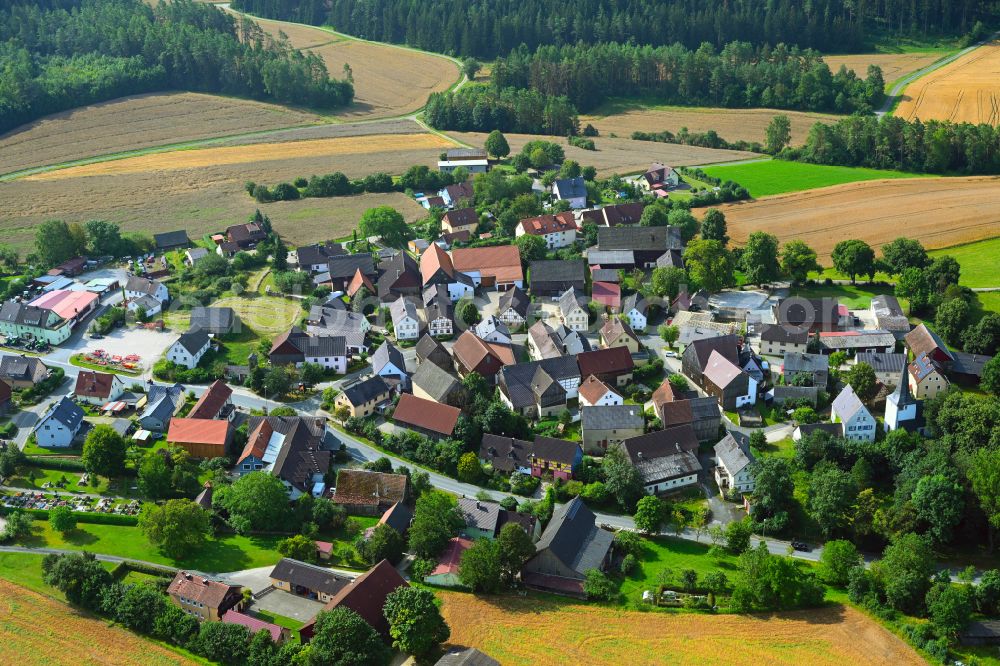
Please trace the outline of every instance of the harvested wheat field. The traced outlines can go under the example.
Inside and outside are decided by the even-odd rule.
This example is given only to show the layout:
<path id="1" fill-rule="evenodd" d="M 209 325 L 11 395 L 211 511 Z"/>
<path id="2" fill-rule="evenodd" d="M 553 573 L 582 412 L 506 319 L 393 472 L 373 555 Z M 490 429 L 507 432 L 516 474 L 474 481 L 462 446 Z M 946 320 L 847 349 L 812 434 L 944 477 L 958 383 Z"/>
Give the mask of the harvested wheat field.
<path id="1" fill-rule="evenodd" d="M 478 648 L 505 666 L 573 664 L 721 664 L 887 664 L 923 664 L 919 656 L 901 640 L 854 609 L 839 606 L 764 616 L 704 615 L 628 611 L 577 603 L 503 597 L 491 598 L 451 592 L 437 592 L 443 600 L 443 614 L 451 629 L 450 644 Z"/>
<path id="2" fill-rule="evenodd" d="M 167 171 L 236 165 L 254 164 L 268 160 L 328 159 L 332 162 L 345 156 L 358 156 L 375 153 L 389 153 L 394 151 L 431 150 L 441 151 L 453 147 L 452 143 L 437 135 L 426 133 L 411 134 L 375 135 L 362 138 L 340 137 L 304 141 L 270 142 L 240 146 L 225 146 L 151 154 L 73 167 L 27 176 L 25 180 L 60 180 L 99 175 L 127 175 L 151 171 Z M 337 170 L 330 168 L 326 172 Z M 307 175 L 301 172 L 296 175 Z"/>
<path id="3" fill-rule="evenodd" d="M 864 240 L 873 246 L 879 246 L 902 235 L 919 240 L 928 248 L 939 248 L 994 237 L 1000 227 L 1000 177 L 962 177 L 958 178 L 924 178 L 859 182 L 801 192 L 762 198 L 756 201 L 724 205 L 730 235 L 737 244 L 743 243 L 751 232 L 761 230 L 775 234 L 781 242 L 800 238 L 817 251 L 821 264 L 828 265 L 833 246 L 841 240 L 855 238 Z"/>
<path id="4" fill-rule="evenodd" d="M 0 137 L 0 175 L 24 169 L 88 158 L 94 156 L 229 135 L 312 124 L 321 120 L 315 115 L 261 102 L 186 92 L 170 92 L 129 97 L 79 108 L 45 117 Z"/>
<path id="5" fill-rule="evenodd" d="M 625 174 L 643 172 L 655 161 L 674 166 L 687 166 L 729 162 L 759 157 L 756 153 L 728 150 L 721 150 L 618 138 L 598 137 L 594 139 L 597 150 L 591 151 L 568 145 L 565 137 L 513 134 L 505 134 L 512 154 L 516 154 L 528 142 L 534 140 L 547 140 L 562 146 L 568 159 L 575 160 L 584 166 L 595 166 L 600 177 L 616 174 Z M 449 136 L 473 146 L 483 146 L 487 134 L 476 133 L 446 132 Z"/>
<path id="6" fill-rule="evenodd" d="M 956 122 L 985 123 L 993 125 L 1000 124 L 1000 42 L 994 41 L 971 51 L 955 61 L 920 78 L 905 88 L 894 115 L 910 120 L 917 118 L 921 120 L 948 120 Z"/>
<path id="7" fill-rule="evenodd" d="M 834 74 L 843 66 L 853 71 L 860 77 L 866 78 L 868 65 L 878 65 L 882 70 L 884 80 L 887 84 L 897 80 L 933 63 L 944 56 L 940 53 L 875 53 L 873 54 L 841 55 L 824 55 L 823 59 Z"/>
<path id="8" fill-rule="evenodd" d="M 63 603 L 0 579 L 0 649 L 4 663 L 22 666 L 51 666 L 55 665 L 78 666 L 161 666 L 194 664 L 195 662 L 120 628 L 110 626 L 98 619 L 90 618 Z"/>
<path id="9" fill-rule="evenodd" d="M 810 128 L 816 122 L 836 122 L 841 116 L 827 114 L 767 109 L 734 109 L 702 107 L 698 108 L 672 107 L 639 107 L 626 104 L 609 107 L 606 113 L 580 117 L 581 126 L 591 122 L 604 137 L 613 132 L 620 137 L 630 137 L 633 131 L 654 132 L 670 131 L 675 134 L 684 126 L 691 132 L 703 132 L 714 130 L 719 136 L 728 141 L 764 142 L 766 127 L 774 116 L 783 114 L 789 117 L 791 124 L 793 145 L 804 143 Z"/>
<path id="10" fill-rule="evenodd" d="M 367 42 L 347 37 L 316 27 L 254 18 L 266 31 L 275 36 L 284 31 L 293 47 L 314 52 L 322 57 L 331 76 L 338 78 L 344 77 L 344 64 L 349 64 L 354 79 L 355 95 L 354 103 L 350 108 L 334 113 L 337 117 L 354 118 L 385 118 L 415 112 L 424 106 L 430 93 L 446 90 L 461 78 L 458 65 L 447 58 L 396 46 Z"/>

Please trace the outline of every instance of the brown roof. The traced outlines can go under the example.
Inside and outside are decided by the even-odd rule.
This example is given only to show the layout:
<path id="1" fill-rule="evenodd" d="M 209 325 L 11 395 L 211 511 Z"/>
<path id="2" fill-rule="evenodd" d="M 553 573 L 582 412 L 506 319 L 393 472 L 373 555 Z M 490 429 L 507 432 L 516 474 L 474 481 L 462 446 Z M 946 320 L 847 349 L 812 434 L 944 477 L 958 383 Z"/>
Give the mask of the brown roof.
<path id="1" fill-rule="evenodd" d="M 603 219 L 609 227 L 625 224 L 638 224 L 645 207 L 644 203 L 626 203 L 609 206 L 605 206 L 601 211 Z"/>
<path id="2" fill-rule="evenodd" d="M 455 242 L 468 242 L 471 238 L 471 232 L 467 229 L 462 229 L 457 231 L 442 234 L 440 238 L 450 245 Z"/>
<path id="3" fill-rule="evenodd" d="M 951 358 L 951 354 L 946 345 L 935 333 L 928 328 L 925 324 L 921 323 L 910 331 L 904 336 L 905 342 L 915 357 L 926 354 L 938 360 L 943 360 Z"/>
<path id="4" fill-rule="evenodd" d="M 388 594 L 401 587 L 409 587 L 407 583 L 387 560 L 382 560 L 370 570 L 359 576 L 349 585 L 340 590 L 325 606 L 324 610 L 333 610 L 339 607 L 352 609 L 385 638 L 389 637 L 389 627 L 382 611 Z M 300 631 L 307 637 L 312 635 L 314 620 L 306 624 Z"/>
<path id="5" fill-rule="evenodd" d="M 699 444 L 697 437 L 691 424 L 681 424 L 668 427 L 662 430 L 651 432 L 624 440 L 622 444 L 631 461 L 635 464 L 641 459 L 651 459 L 671 455 L 681 451 L 696 452 Z"/>
<path id="6" fill-rule="evenodd" d="M 609 391 L 616 393 L 616 391 L 600 380 L 595 375 L 591 375 L 579 386 L 579 396 L 592 404 L 599 400 Z"/>
<path id="7" fill-rule="evenodd" d="M 202 395 L 188 415 L 188 418 L 207 419 L 211 419 L 218 415 L 220 411 L 230 398 L 233 392 L 227 384 L 221 380 L 216 380 Z"/>
<path id="8" fill-rule="evenodd" d="M 466 330 L 453 345 L 452 352 L 462 365 L 470 370 L 476 370 L 485 376 L 494 376 L 503 365 L 514 365 L 513 351 L 510 346 L 486 342 L 477 337 L 471 330 Z"/>
<path id="9" fill-rule="evenodd" d="M 458 228 L 468 226 L 476 226 L 479 222 L 479 217 L 474 208 L 468 207 L 466 208 L 457 209 L 447 212 L 443 217 L 443 222 L 447 222 L 452 228 Z"/>
<path id="10" fill-rule="evenodd" d="M 401 395 L 392 417 L 394 421 L 449 436 L 453 433 L 459 416 L 462 411 L 458 408 L 417 397 L 411 394 L 405 393 Z"/>
<path id="11" fill-rule="evenodd" d="M 730 361 L 717 351 L 713 351 L 708 360 L 708 362 L 703 371 L 705 378 L 713 383 L 716 387 L 723 388 L 728 386 L 744 372 L 739 367 Z"/>
<path id="12" fill-rule="evenodd" d="M 230 424 L 228 421 L 207 419 L 179 418 L 175 417 L 170 420 L 167 438 L 167 442 L 182 444 L 187 443 L 216 445 L 220 447 L 219 457 L 224 455 L 224 449 L 228 436 Z"/>
<path id="13" fill-rule="evenodd" d="M 364 470 L 341 469 L 338 473 L 336 483 L 336 488 L 333 500 L 338 503 L 347 504 L 359 504 L 376 505 L 384 501 L 390 503 L 405 501 L 408 478 L 404 475 L 376 472 Z"/>
<path id="14" fill-rule="evenodd" d="M 499 282 L 510 282 L 523 280 L 523 275 L 520 255 L 517 247 L 512 245 L 476 248 L 462 248 L 452 251 L 452 261 L 456 270 L 463 272 L 479 271 L 483 277 L 493 276 Z"/>
<path id="15" fill-rule="evenodd" d="M 568 465 L 572 465 L 576 460 L 576 456 L 580 448 L 579 442 L 565 440 L 541 436 L 536 436 L 534 442 L 533 457 L 539 460 L 553 462 L 559 462 Z"/>
<path id="16" fill-rule="evenodd" d="M 563 212 L 555 215 L 544 215 L 520 220 L 519 224 L 526 234 L 533 235 L 542 235 L 568 231 L 577 229 L 573 214 L 570 212 Z"/>
<path id="17" fill-rule="evenodd" d="M 74 391 L 75 395 L 84 397 L 109 398 L 115 377 L 114 374 L 81 370 L 78 375 Z"/>
<path id="18" fill-rule="evenodd" d="M 246 444 L 238 460 L 243 460 L 250 456 L 262 459 L 270 439 L 273 434 L 273 429 L 268 421 L 264 418 L 255 430 L 250 433 Z"/>
<path id="19" fill-rule="evenodd" d="M 298 327 L 292 327 L 287 331 L 275 337 L 270 350 L 270 354 L 273 354 L 291 340 L 307 337 L 307 334 Z M 285 353 L 302 353 L 293 343 L 289 349 L 285 350 Z"/>
<path id="20" fill-rule="evenodd" d="M 228 594 L 232 591 L 240 592 L 241 587 L 212 580 L 203 575 L 190 573 L 185 571 L 178 571 L 173 580 L 168 587 L 167 594 L 175 596 L 182 596 L 186 598 L 203 604 L 208 608 L 217 609 L 224 603 Z"/>
<path id="21" fill-rule="evenodd" d="M 674 389 L 666 377 L 652 395 L 652 399 L 654 406 L 664 403 L 673 401 L 678 399 Z"/>
<path id="22" fill-rule="evenodd" d="M 581 376 L 585 376 L 593 374 L 624 374 L 632 371 L 635 367 L 628 347 L 613 347 L 605 349 L 596 350 L 579 354 L 577 358 Z"/>
<path id="23" fill-rule="evenodd" d="M 420 258 L 420 271 L 423 283 L 426 284 L 440 268 L 450 277 L 454 277 L 454 268 L 452 260 L 445 250 L 435 243 L 432 243 L 423 253 Z"/>
<path id="24" fill-rule="evenodd" d="M 616 317 L 612 317 L 601 327 L 600 334 L 604 340 L 609 342 L 618 338 L 624 333 L 638 342 L 638 338 L 631 326 Z"/>
<path id="25" fill-rule="evenodd" d="M 677 400 L 679 401 L 667 402 L 658 405 L 658 410 L 662 422 L 664 426 L 672 426 L 682 424 L 689 424 L 695 422 L 690 400 Z"/>

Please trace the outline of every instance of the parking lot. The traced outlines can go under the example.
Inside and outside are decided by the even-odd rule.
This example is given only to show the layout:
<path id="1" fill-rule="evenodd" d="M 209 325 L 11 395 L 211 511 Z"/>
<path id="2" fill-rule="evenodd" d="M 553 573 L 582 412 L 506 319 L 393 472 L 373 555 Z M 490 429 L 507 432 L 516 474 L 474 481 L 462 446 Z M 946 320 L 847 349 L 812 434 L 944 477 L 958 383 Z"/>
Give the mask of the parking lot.
<path id="1" fill-rule="evenodd" d="M 105 350 L 109 354 L 123 357 L 133 354 L 140 356 L 139 366 L 143 369 L 149 369 L 164 353 L 177 337 L 177 332 L 165 332 L 127 326 L 111 331 L 100 339 L 93 339 L 87 334 L 67 342 L 64 346 L 71 354 L 92 352 L 99 349 Z"/>

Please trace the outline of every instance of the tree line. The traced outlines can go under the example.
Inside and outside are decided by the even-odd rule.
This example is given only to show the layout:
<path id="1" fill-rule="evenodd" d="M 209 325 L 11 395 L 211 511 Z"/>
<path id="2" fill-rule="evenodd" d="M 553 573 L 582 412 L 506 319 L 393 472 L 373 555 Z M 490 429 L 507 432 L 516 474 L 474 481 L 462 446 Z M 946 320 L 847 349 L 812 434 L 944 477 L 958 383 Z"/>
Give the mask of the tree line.
<path id="1" fill-rule="evenodd" d="M 424 113 L 428 123 L 435 128 L 459 131 L 473 131 L 488 132 L 494 130 L 505 132 L 542 134 L 559 136 L 574 135 L 578 132 L 578 119 L 576 107 L 565 96 L 548 94 L 536 90 L 490 85 L 468 85 L 455 92 L 434 93 L 430 97 Z"/>
<path id="2" fill-rule="evenodd" d="M 626 42 L 656 46 L 677 43 L 693 48 L 706 41 L 718 46 L 737 40 L 760 44 L 785 42 L 825 51 L 858 52 L 877 34 L 912 35 L 967 33 L 975 21 L 995 16 L 996 4 L 988 0 L 925 0 L 919 4 L 883 0 L 815 0 L 805 3 L 794 0 L 739 0 L 718 4 L 682 0 L 666 3 L 618 2 L 614 0 L 584 0 L 572 3 L 554 3 L 543 0 L 492 0 L 472 4 L 455 0 L 235 0 L 233 7 L 255 14 L 317 25 L 327 23 L 351 34 L 373 40 L 414 45 L 427 50 L 492 59 L 524 44 L 531 48 L 547 44 L 559 46 L 578 43 Z"/>
<path id="3" fill-rule="evenodd" d="M 151 7 L 138 0 L 68 0 L 40 4 L 8 1 L 0 2 L 0 92 L 0 133 L 46 114 L 127 95 L 170 89 L 214 92 L 329 109 L 352 103 L 353 87 L 351 82 L 331 79 L 322 58 L 293 49 L 284 39 L 275 41 L 255 23 L 237 19 L 207 4 L 184 0 Z"/>
<path id="4" fill-rule="evenodd" d="M 657 47 L 610 43 L 591 45 L 541 46 L 534 52 L 523 46 L 496 60 L 491 76 L 496 88 L 522 88 L 537 91 L 548 96 L 564 96 L 581 111 L 593 109 L 610 97 L 653 96 L 658 102 L 691 106 L 760 107 L 839 112 L 869 111 L 883 100 L 884 82 L 881 69 L 871 66 L 865 80 L 845 68 L 833 74 L 818 52 L 780 43 L 776 46 L 755 46 L 749 42 L 731 42 L 718 49 L 707 41 L 693 50 L 679 44 Z"/>

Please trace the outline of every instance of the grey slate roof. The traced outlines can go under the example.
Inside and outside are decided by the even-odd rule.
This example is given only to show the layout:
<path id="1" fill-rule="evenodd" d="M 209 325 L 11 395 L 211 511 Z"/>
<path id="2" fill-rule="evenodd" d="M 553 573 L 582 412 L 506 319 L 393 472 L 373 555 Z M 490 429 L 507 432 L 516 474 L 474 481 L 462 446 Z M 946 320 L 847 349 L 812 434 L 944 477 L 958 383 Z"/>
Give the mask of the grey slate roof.
<path id="1" fill-rule="evenodd" d="M 475 648 L 452 648 L 436 662 L 435 666 L 500 666 L 499 662 Z"/>
<path id="2" fill-rule="evenodd" d="M 452 358 L 450 354 L 444 346 L 428 334 L 426 332 L 420 339 L 415 347 L 415 351 L 417 358 L 422 362 L 429 359 L 432 363 L 448 364 L 449 368 L 452 364 Z"/>
<path id="3" fill-rule="evenodd" d="M 343 393 L 348 400 L 354 405 L 362 405 L 373 399 L 377 396 L 386 393 L 390 390 L 389 386 L 381 376 L 375 375 L 343 388 Z"/>
<path id="4" fill-rule="evenodd" d="M 349 254 L 339 256 L 331 257 L 328 262 L 328 272 L 331 279 L 347 279 L 352 277 L 359 268 L 364 275 L 372 276 L 376 273 L 372 256 L 368 254 Z"/>
<path id="5" fill-rule="evenodd" d="M 498 314 L 502 314 L 512 309 L 523 318 L 527 317 L 530 299 L 524 291 L 515 285 L 502 294 L 499 301 Z"/>
<path id="6" fill-rule="evenodd" d="M 381 369 L 391 363 L 397 368 L 404 372 L 406 371 L 405 359 L 401 351 L 387 340 L 371 355 L 371 364 L 373 369 L 376 373 L 380 373 Z"/>
<path id="7" fill-rule="evenodd" d="M 46 327 L 48 321 L 50 317 L 54 316 L 54 313 L 50 310 L 11 301 L 6 301 L 0 309 L 0 320 L 18 325 L 38 327 Z"/>
<path id="8" fill-rule="evenodd" d="M 155 247 L 159 249 L 167 248 L 190 244 L 189 238 L 185 230 L 177 230 L 173 231 L 154 234 L 153 236 Z"/>
<path id="9" fill-rule="evenodd" d="M 634 309 L 640 313 L 645 314 L 648 307 L 646 302 L 639 293 L 630 293 L 630 294 L 622 298 L 621 303 L 620 312 L 627 314 Z"/>
<path id="10" fill-rule="evenodd" d="M 635 263 L 634 252 L 630 250 L 602 250 L 591 248 L 587 253 L 588 262 L 591 266 L 596 265 L 606 266 L 609 265 L 632 265 Z"/>
<path id="11" fill-rule="evenodd" d="M 160 285 L 160 282 L 141 277 L 134 275 L 130 275 L 126 283 L 126 290 L 131 291 L 144 293 L 151 296 L 155 296 L 157 290 Z"/>
<path id="12" fill-rule="evenodd" d="M 333 595 L 350 584 L 350 579 L 334 574 L 328 569 L 289 558 L 282 558 L 271 571 L 270 578 L 291 583 L 293 587 L 299 585 L 307 589 Z"/>
<path id="13" fill-rule="evenodd" d="M 581 425 L 583 430 L 613 430 L 642 428 L 644 424 L 643 409 L 638 405 L 608 405 L 604 406 L 581 406 Z"/>
<path id="14" fill-rule="evenodd" d="M 865 409 L 864 405 L 855 393 L 851 386 L 847 385 L 834 400 L 831 406 L 832 412 L 839 417 L 841 421 L 845 422 L 858 412 Z"/>
<path id="15" fill-rule="evenodd" d="M 536 436 L 533 445 L 533 453 L 534 457 L 540 460 L 555 462 L 559 462 L 568 465 L 573 464 L 580 449 L 579 443 L 573 441 L 541 436 Z"/>
<path id="16" fill-rule="evenodd" d="M 531 282 L 585 282 L 585 263 L 581 260 L 537 260 L 531 262 L 529 266 Z"/>
<path id="17" fill-rule="evenodd" d="M 856 354 L 856 362 L 869 364 L 877 373 L 901 373 L 907 364 L 907 355 L 902 353 L 877 353 L 865 352 Z"/>
<path id="18" fill-rule="evenodd" d="M 34 381 L 38 378 L 44 378 L 47 368 L 39 358 L 26 356 L 4 355 L 0 360 L 0 376 L 11 379 L 26 381 Z"/>
<path id="19" fill-rule="evenodd" d="M 576 497 L 555 510 L 552 518 L 536 546 L 538 552 L 547 550 L 569 568 L 583 576 L 591 569 L 600 568 L 612 545 L 613 534 L 596 526 L 596 517 L 580 498 Z"/>
<path id="20" fill-rule="evenodd" d="M 193 328 L 192 329 L 180 335 L 175 344 L 179 344 L 190 354 L 194 356 L 209 343 L 209 336 L 202 328 Z"/>
<path id="21" fill-rule="evenodd" d="M 225 330 L 231 329 L 235 320 L 235 313 L 233 309 L 228 307 L 199 307 L 192 308 L 190 319 L 190 328 L 218 329 Z"/>
<path id="22" fill-rule="evenodd" d="M 460 383 L 457 377 L 432 362 L 426 362 L 420 364 L 411 379 L 413 386 L 418 387 L 430 396 L 430 398 L 438 402 L 444 402 L 449 395 L 458 387 Z"/>
<path id="23" fill-rule="evenodd" d="M 562 294 L 559 299 L 559 311 L 564 317 L 568 317 L 578 306 L 586 310 L 583 300 L 583 295 L 577 293 L 575 289 L 571 287 Z"/>
<path id="24" fill-rule="evenodd" d="M 702 470 L 702 466 L 695 455 L 689 451 L 682 450 L 653 458 L 645 458 L 633 462 L 643 485 L 651 485 L 673 479 L 697 474 Z"/>
<path id="25" fill-rule="evenodd" d="M 754 456 L 746 446 L 736 440 L 731 433 L 727 433 L 726 437 L 724 438 L 714 446 L 715 455 L 720 463 L 734 476 L 756 460 Z"/>
<path id="26" fill-rule="evenodd" d="M 467 526 L 473 527 L 489 533 L 496 533 L 502 508 L 497 502 L 483 501 L 473 498 L 459 498 L 458 503 L 458 508 L 465 520 Z"/>
<path id="27" fill-rule="evenodd" d="M 580 197 L 587 197 L 587 192 L 585 182 L 582 177 L 567 179 L 557 179 L 554 184 L 554 188 L 558 189 L 559 198 L 566 199 Z"/>
<path id="28" fill-rule="evenodd" d="M 614 250 L 653 251 L 662 253 L 669 249 L 683 249 L 683 245 L 679 228 L 667 226 L 662 227 L 622 226 L 608 228 L 604 227 L 598 229 L 598 249 L 602 251 Z"/>
<path id="29" fill-rule="evenodd" d="M 52 405 L 46 415 L 41 419 L 36 427 L 40 427 L 42 423 L 51 419 L 64 425 L 66 428 L 74 431 L 78 429 L 82 423 L 85 415 L 84 411 L 70 399 L 64 396 L 58 401 Z"/>
<path id="30" fill-rule="evenodd" d="M 152 417 L 165 422 L 175 413 L 178 403 L 184 390 L 183 386 L 176 384 L 171 386 L 151 385 L 147 391 L 147 402 L 143 412 L 140 416 L 141 419 Z"/>
<path id="31" fill-rule="evenodd" d="M 809 400 L 814 406 L 818 399 L 819 388 L 814 386 L 809 387 L 795 386 L 774 386 L 773 393 L 775 403 L 780 404 L 790 400 Z"/>
<path id="32" fill-rule="evenodd" d="M 890 331 L 876 330 L 865 330 L 851 333 L 841 333 L 834 335 L 820 335 L 820 343 L 822 347 L 833 350 L 874 347 L 893 347 L 896 341 L 895 337 Z"/>
<path id="33" fill-rule="evenodd" d="M 619 283 L 620 279 L 619 273 L 617 269 L 608 269 L 603 268 L 599 269 L 595 269 L 591 271 L 592 280 L 595 282 Z"/>
<path id="34" fill-rule="evenodd" d="M 391 316 L 394 326 L 398 326 L 401 321 L 405 318 L 410 318 L 416 321 L 419 325 L 421 321 L 418 312 L 417 307 L 413 300 L 402 296 L 391 303 L 389 307 Z"/>
<path id="35" fill-rule="evenodd" d="M 770 342 L 796 344 L 806 344 L 809 338 L 809 334 L 808 330 L 793 328 L 793 327 L 776 324 L 766 324 L 762 326 L 760 335 L 761 341 Z"/>
<path id="36" fill-rule="evenodd" d="M 520 409 L 535 404 L 535 397 L 532 387 L 532 381 L 538 368 L 542 367 L 548 375 L 557 381 L 562 381 L 580 377 L 580 370 L 575 356 L 562 356 L 531 362 L 505 366 L 499 371 L 498 380 L 502 387 L 507 387 L 505 392 L 515 409 Z"/>
<path id="37" fill-rule="evenodd" d="M 829 368 L 829 357 L 821 354 L 814 354 L 793 352 L 789 352 L 784 355 L 783 364 L 784 373 L 793 373 L 804 372 L 808 373 L 819 372 L 826 372 Z"/>
<path id="38" fill-rule="evenodd" d="M 497 470 L 504 472 L 512 472 L 518 467 L 530 467 L 532 457 L 534 453 L 534 442 L 488 433 L 484 433 L 480 450 L 480 459 L 487 461 Z"/>
<path id="39" fill-rule="evenodd" d="M 342 357 L 346 356 L 346 338 L 343 336 L 309 336 L 307 337 L 297 338 L 292 340 L 293 344 L 302 352 L 306 358 L 329 358 Z"/>

